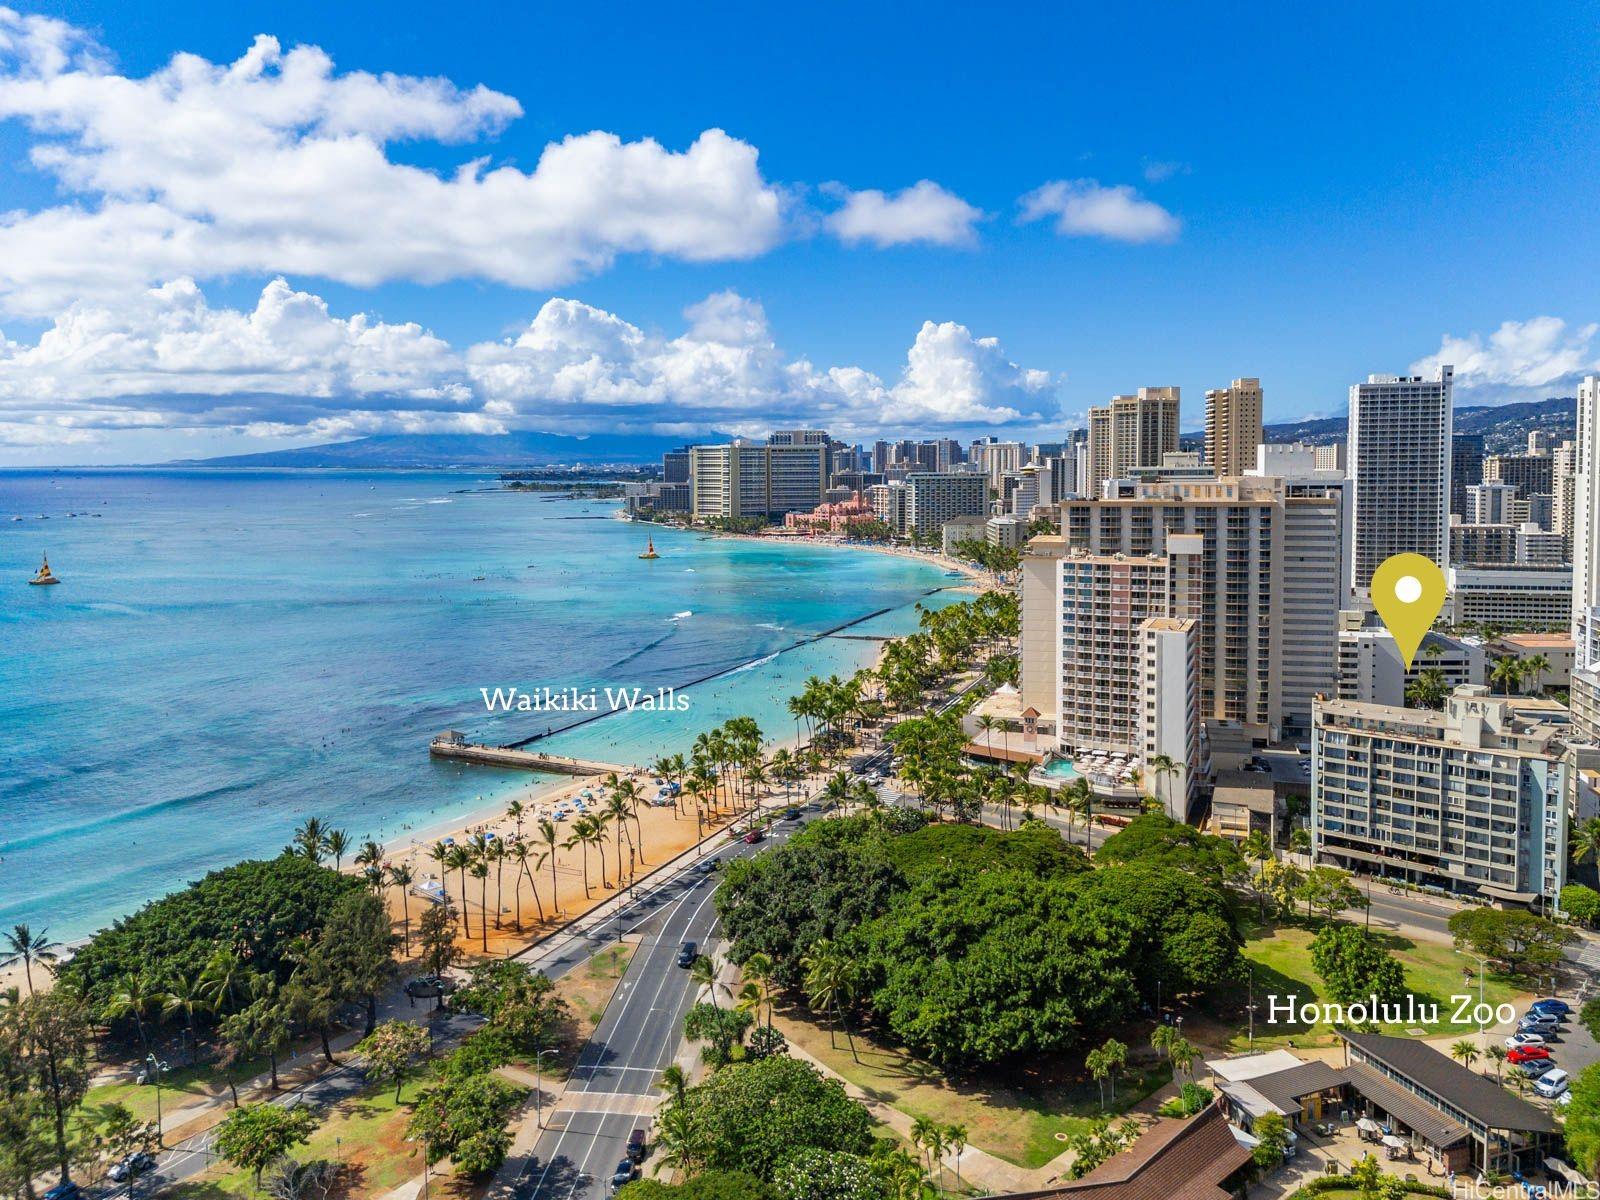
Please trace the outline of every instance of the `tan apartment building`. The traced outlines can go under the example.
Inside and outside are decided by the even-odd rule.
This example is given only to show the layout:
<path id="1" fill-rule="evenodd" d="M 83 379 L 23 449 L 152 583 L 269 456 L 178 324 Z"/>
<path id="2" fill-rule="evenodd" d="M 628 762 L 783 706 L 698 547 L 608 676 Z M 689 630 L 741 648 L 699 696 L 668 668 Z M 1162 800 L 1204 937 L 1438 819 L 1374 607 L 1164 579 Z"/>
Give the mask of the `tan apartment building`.
<path id="1" fill-rule="evenodd" d="M 1165 453 L 1178 450 L 1180 393 L 1179 387 L 1140 387 L 1135 394 L 1114 396 L 1109 405 L 1091 407 L 1088 411 L 1088 482 L 1082 490 L 1089 496 L 1098 496 L 1104 480 L 1125 477 L 1136 467 L 1160 467 Z"/>
<path id="2" fill-rule="evenodd" d="M 1259 378 L 1238 378 L 1227 387 L 1208 390 L 1205 394 L 1205 461 L 1214 476 L 1223 477 L 1242 475 L 1256 465 L 1257 449 L 1262 440 L 1263 394 Z"/>

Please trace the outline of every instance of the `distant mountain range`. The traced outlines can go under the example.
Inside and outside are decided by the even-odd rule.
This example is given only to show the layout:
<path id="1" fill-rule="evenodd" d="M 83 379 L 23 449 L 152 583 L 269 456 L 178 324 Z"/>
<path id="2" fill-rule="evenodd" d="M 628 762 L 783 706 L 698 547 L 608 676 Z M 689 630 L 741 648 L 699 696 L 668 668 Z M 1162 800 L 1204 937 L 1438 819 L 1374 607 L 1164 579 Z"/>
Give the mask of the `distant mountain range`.
<path id="1" fill-rule="evenodd" d="M 176 462 L 174 466 L 296 468 L 316 467 L 437 469 L 456 467 L 486 469 L 518 468 L 563 465 L 623 465 L 659 463 L 665 451 L 695 440 L 726 440 L 726 435 L 708 433 L 699 438 L 600 434 L 583 437 L 541 432 L 514 432 L 500 435 L 443 434 L 377 435 L 350 441 L 310 447 Z"/>
<path id="2" fill-rule="evenodd" d="M 667 450 L 692 442 L 726 441 L 728 435 L 710 431 L 697 437 L 632 434 L 597 434 L 583 437 L 543 432 L 515 432 L 498 435 L 444 434 L 380 435 L 311 447 L 177 462 L 178 466 L 292 468 L 319 467 L 432 469 L 449 468 L 505 469 L 549 466 L 654 464 Z M 1457 407 L 1454 424 L 1457 433 L 1484 433 L 1488 453 L 1514 453 L 1525 448 L 1528 431 L 1540 429 L 1558 440 L 1575 437 L 1576 400 L 1568 397 L 1496 406 Z M 1264 425 L 1265 441 L 1329 444 L 1346 440 L 1347 417 L 1339 416 Z M 1183 443 L 1199 446 L 1204 435 L 1196 432 L 1182 434 Z"/>
<path id="3" fill-rule="evenodd" d="M 1496 406 L 1470 406 L 1455 408 L 1453 428 L 1455 433 L 1484 434 L 1487 453 L 1513 453 L 1525 450 L 1528 432 L 1536 430 L 1547 432 L 1557 441 L 1576 438 L 1576 400 L 1571 396 Z M 1346 441 L 1348 417 L 1342 416 L 1263 425 L 1263 439 L 1268 442 L 1300 442 L 1323 445 Z M 1182 434 L 1183 441 L 1203 442 L 1203 432 Z"/>

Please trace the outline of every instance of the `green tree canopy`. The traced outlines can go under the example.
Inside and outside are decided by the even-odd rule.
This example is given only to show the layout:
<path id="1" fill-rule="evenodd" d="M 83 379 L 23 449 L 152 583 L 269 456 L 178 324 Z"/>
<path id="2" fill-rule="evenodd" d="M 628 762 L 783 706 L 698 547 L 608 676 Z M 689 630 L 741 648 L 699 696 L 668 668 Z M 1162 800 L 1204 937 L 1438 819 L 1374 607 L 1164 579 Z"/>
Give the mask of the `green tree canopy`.
<path id="1" fill-rule="evenodd" d="M 1357 926 L 1343 922 L 1330 922 L 1322 927 L 1313 939 L 1310 950 L 1314 968 L 1323 979 L 1328 997 L 1337 1003 L 1352 1004 L 1376 996 L 1380 1003 L 1398 1002 L 1403 999 L 1406 990 L 1403 967 L 1397 959 L 1382 948 L 1368 932 Z"/>
<path id="2" fill-rule="evenodd" d="M 96 934 L 60 971 L 61 978 L 79 988 L 95 1006 L 103 1006 L 121 978 L 147 970 L 162 979 L 201 973 L 219 947 L 227 947 L 252 970 L 286 981 L 292 965 L 284 957 L 299 938 L 315 939 L 342 897 L 364 890 L 356 877 L 342 876 L 304 856 L 285 854 L 274 859 L 248 861 L 211 872 L 202 879 L 147 905 Z"/>
<path id="3" fill-rule="evenodd" d="M 307 1141 L 318 1122 L 310 1108 L 262 1103 L 233 1109 L 218 1127 L 214 1144 L 218 1153 L 231 1164 L 253 1171 L 258 1189 L 264 1168 L 292 1148 Z"/>
<path id="4" fill-rule="evenodd" d="M 1487 907 L 1474 907 L 1455 913 L 1449 918 L 1448 927 L 1457 945 L 1500 963 L 1512 974 L 1526 978 L 1545 972 L 1561 960 L 1561 947 L 1576 936 L 1571 930 L 1524 910 L 1504 910 Z"/>
<path id="5" fill-rule="evenodd" d="M 664 1125 L 680 1119 L 685 1145 L 679 1153 L 699 1171 L 742 1171 L 771 1182 L 783 1160 L 806 1148 L 866 1155 L 872 1148 L 872 1119 L 865 1107 L 848 1097 L 839 1081 L 825 1078 L 811 1066 L 786 1056 L 775 1056 L 755 1062 L 732 1064 L 686 1092 L 681 1100 L 669 1099 L 661 1118 Z"/>
<path id="6" fill-rule="evenodd" d="M 1219 885 L 1248 877 L 1246 865 L 1237 848 L 1227 840 L 1174 820 L 1162 813 L 1145 813 L 1136 817 L 1125 827 L 1107 839 L 1095 855 L 1097 863 L 1109 864 L 1139 861 L 1200 875 Z"/>

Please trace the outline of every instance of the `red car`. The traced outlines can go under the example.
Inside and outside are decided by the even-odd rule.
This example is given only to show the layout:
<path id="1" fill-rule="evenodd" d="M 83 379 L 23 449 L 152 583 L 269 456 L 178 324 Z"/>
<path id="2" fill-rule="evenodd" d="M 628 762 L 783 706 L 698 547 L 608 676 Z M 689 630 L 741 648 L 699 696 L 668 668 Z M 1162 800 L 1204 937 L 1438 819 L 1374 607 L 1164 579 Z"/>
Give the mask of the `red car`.
<path id="1" fill-rule="evenodd" d="M 1514 1064 L 1520 1064 L 1532 1061 L 1550 1059 L 1550 1051 L 1544 1046 L 1522 1046 L 1510 1050 L 1507 1054 L 1507 1062 Z"/>

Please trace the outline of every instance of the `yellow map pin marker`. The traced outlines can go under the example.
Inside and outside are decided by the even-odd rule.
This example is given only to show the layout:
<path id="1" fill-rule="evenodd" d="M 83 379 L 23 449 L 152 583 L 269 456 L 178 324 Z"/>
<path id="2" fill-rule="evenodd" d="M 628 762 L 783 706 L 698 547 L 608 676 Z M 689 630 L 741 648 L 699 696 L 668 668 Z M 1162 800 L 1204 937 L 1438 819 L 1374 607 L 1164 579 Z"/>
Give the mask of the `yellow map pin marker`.
<path id="1" fill-rule="evenodd" d="M 1371 582 L 1371 595 L 1374 607 L 1395 639 L 1408 670 L 1424 637 L 1442 608 L 1446 594 L 1446 581 L 1439 567 L 1421 554 L 1403 553 L 1389 557 L 1374 571 Z"/>

